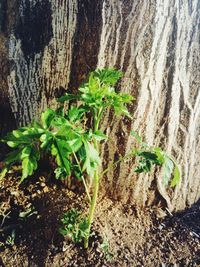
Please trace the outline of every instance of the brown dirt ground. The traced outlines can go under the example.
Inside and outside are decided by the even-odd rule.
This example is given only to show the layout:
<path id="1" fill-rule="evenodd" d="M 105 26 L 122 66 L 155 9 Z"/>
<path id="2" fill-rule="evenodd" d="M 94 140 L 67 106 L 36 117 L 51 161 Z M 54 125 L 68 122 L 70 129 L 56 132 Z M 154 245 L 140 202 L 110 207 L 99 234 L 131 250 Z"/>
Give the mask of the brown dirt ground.
<path id="1" fill-rule="evenodd" d="M 83 209 L 87 207 L 84 197 L 67 189 L 61 183 L 53 181 L 49 176 L 45 174 L 36 176 L 19 185 L 16 178 L 18 172 L 13 173 L 3 181 L 1 181 L 0 204 L 0 266 L 9 267 L 52 267 L 98 266 L 105 267 L 114 266 L 119 267 L 150 266 L 200 266 L 200 204 L 198 203 L 189 209 L 183 212 L 171 215 L 164 210 L 155 207 L 138 209 L 131 205 L 125 205 L 107 198 L 104 196 L 100 196 L 93 228 L 94 235 L 90 238 L 90 249 L 86 252 L 81 244 L 75 245 L 69 240 L 65 239 L 58 233 L 59 219 L 63 212 L 74 207 L 79 209 Z M 106 252 L 101 249 L 101 245 L 106 239 L 110 250 Z M 30 211 L 30 215 L 24 216 L 24 212 Z M 10 237 L 13 232 L 13 243 Z"/>

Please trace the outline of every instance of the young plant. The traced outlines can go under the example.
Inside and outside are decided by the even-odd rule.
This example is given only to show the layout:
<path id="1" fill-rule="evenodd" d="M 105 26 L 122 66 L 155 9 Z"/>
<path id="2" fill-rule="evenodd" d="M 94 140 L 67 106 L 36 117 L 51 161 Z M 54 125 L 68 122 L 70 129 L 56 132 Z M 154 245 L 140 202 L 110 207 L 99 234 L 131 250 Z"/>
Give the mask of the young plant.
<path id="1" fill-rule="evenodd" d="M 67 212 L 63 214 L 61 221 L 62 224 L 60 228 L 59 229 L 60 234 L 64 235 L 63 236 L 67 235 L 70 238 L 76 243 L 80 242 L 85 238 L 88 236 L 88 222 L 86 218 L 82 216 L 82 215 L 81 211 L 77 211 L 76 209 L 72 209 Z"/>
<path id="2" fill-rule="evenodd" d="M 175 161 L 159 148 L 153 148 L 143 143 L 141 138 L 133 130 L 131 133 L 140 144 L 139 148 L 132 148 L 124 157 L 120 157 L 118 161 L 110 165 L 100 175 L 99 170 L 101 163 L 99 148 L 101 141 L 106 141 L 108 137 L 100 130 L 100 123 L 104 114 L 108 108 L 113 109 L 115 116 L 125 116 L 132 119 L 127 107 L 134 99 L 130 94 L 115 91 L 114 87 L 121 77 L 122 73 L 114 69 L 104 69 L 91 72 L 88 81 L 81 86 L 77 94 L 66 94 L 57 100 L 61 104 L 68 100 L 76 103 L 71 105 L 66 113 L 62 106 L 57 110 L 48 109 L 42 113 L 40 122 L 34 122 L 27 126 L 11 132 L 2 140 L 15 150 L 9 153 L 5 160 L 5 166 L 1 173 L 2 179 L 9 169 L 16 163 L 21 162 L 22 171 L 21 182 L 33 173 L 37 168 L 37 164 L 40 158 L 40 154 L 45 152 L 50 154 L 54 157 L 57 164 L 55 171 L 55 177 L 58 179 L 66 179 L 66 177 L 74 176 L 83 182 L 89 203 L 89 210 L 87 218 L 82 221 L 78 213 L 66 213 L 62 219 L 64 227 L 60 232 L 70 236 L 76 242 L 84 239 L 84 247 L 87 248 L 97 200 L 99 185 L 102 175 L 106 173 L 110 168 L 114 168 L 119 162 L 128 158 L 136 157 L 136 167 L 134 171 L 138 173 L 151 171 L 153 165 L 164 165 L 165 182 L 169 181 L 174 171 L 174 175 L 171 184 L 173 187 L 177 184 L 180 178 L 180 173 Z M 91 191 L 88 184 L 92 184 L 92 189 Z M 66 226 L 69 223 L 73 227 Z"/>

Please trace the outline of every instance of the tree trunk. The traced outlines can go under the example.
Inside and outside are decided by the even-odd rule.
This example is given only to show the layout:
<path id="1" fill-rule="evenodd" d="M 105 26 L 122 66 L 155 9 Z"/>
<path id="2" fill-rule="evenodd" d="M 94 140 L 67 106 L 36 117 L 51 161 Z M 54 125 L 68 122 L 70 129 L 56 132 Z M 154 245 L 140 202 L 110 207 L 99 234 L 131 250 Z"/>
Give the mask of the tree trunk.
<path id="1" fill-rule="evenodd" d="M 162 200 L 171 209 L 180 209 L 197 201 L 200 195 L 200 91 L 199 53 L 200 49 L 199 32 L 200 2 L 196 0 L 155 0 L 151 1 L 93 0 L 25 0 L 13 1 L 0 0 L 0 93 L 1 115 L 0 123 L 1 135 L 17 125 L 23 125 L 29 122 L 47 106 L 55 106 L 55 96 L 63 93 L 66 89 L 75 92 L 79 84 L 86 78 L 89 71 L 106 66 L 115 67 L 124 71 L 124 76 L 119 86 L 121 91 L 127 91 L 135 96 L 136 100 L 130 110 L 134 115 L 134 120 L 130 121 L 126 119 L 114 119 L 111 111 L 106 113 L 101 127 L 109 134 L 110 141 L 102 146 L 102 154 L 104 158 L 104 166 L 113 161 L 128 151 L 133 142 L 129 135 L 131 129 L 138 131 L 149 144 L 160 146 L 176 158 L 181 167 L 182 173 L 182 182 L 175 190 L 166 191 L 162 183 L 162 173 L 156 172 L 150 175 L 142 175 L 136 176 L 133 172 L 133 163 L 127 162 L 120 164 L 115 170 L 111 170 L 102 182 L 104 190 L 114 198 L 140 205 L 146 205 L 155 204 Z"/>

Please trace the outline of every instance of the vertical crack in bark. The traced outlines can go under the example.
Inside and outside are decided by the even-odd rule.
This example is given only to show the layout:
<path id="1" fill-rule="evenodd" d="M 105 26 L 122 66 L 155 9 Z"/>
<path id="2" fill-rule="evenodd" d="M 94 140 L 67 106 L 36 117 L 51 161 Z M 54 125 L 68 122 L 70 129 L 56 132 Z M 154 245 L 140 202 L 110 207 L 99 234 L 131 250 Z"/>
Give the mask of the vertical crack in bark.
<path id="1" fill-rule="evenodd" d="M 100 33 L 102 24 L 101 17 L 102 4 L 102 0 L 92 1 L 94 0 L 87 0 L 83 1 L 79 0 L 78 3 L 78 11 L 77 24 L 74 41 L 74 46 L 72 62 L 70 77 L 69 89 L 71 92 L 75 92 L 81 83 L 85 80 L 87 76 L 90 71 L 95 69 L 97 64 L 100 39 Z"/>

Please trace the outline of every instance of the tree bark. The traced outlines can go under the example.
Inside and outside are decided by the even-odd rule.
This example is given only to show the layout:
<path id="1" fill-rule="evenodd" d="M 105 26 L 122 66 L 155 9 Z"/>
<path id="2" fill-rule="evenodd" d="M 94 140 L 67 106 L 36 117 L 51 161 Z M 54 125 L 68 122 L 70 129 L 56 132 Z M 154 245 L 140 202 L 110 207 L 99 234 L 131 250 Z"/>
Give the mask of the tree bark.
<path id="1" fill-rule="evenodd" d="M 131 129 L 138 131 L 149 144 L 160 146 L 175 157 L 181 167 L 182 175 L 181 184 L 174 190 L 167 191 L 162 184 L 162 172 L 157 171 L 150 175 L 133 175 L 133 162 L 120 163 L 115 170 L 111 170 L 102 181 L 102 189 L 113 198 L 139 205 L 145 205 L 156 204 L 160 201 L 165 204 L 171 209 L 180 209 L 197 201 L 200 195 L 200 94 L 199 87 L 200 83 L 199 56 L 200 47 L 199 32 L 200 2 L 196 0 L 155 0 L 151 1 L 93 0 L 24 0 L 12 1 L 0 0 L 0 7 L 0 77 L 0 89 L 1 114 L 5 114 L 0 120 L 1 135 L 17 125 L 27 124 L 47 106 L 56 106 L 55 97 L 66 90 L 75 92 L 79 84 L 86 78 L 89 71 L 106 66 L 115 67 L 124 71 L 124 76 L 119 86 L 119 90 L 129 92 L 137 98 L 129 110 L 134 114 L 134 120 L 130 121 L 126 119 L 114 119 L 112 111 L 106 113 L 101 127 L 109 134 L 110 141 L 102 146 L 101 150 L 104 157 L 104 166 L 126 153 L 134 143 L 129 134 Z"/>

